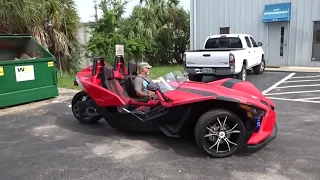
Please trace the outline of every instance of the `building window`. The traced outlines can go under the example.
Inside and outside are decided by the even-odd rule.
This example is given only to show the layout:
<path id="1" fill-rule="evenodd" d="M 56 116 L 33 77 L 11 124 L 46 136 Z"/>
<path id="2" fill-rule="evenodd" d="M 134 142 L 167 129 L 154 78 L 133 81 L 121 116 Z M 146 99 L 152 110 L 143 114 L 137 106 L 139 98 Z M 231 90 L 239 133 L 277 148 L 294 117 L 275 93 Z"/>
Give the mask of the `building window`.
<path id="1" fill-rule="evenodd" d="M 314 21 L 313 33 L 313 37 L 312 52 L 312 61 L 320 61 L 320 21 Z"/>
<path id="2" fill-rule="evenodd" d="M 316 40 L 315 41 L 317 44 L 320 43 L 320 30 L 317 30 L 316 33 Z"/>
<path id="3" fill-rule="evenodd" d="M 284 39 L 284 27 L 281 27 L 281 31 L 280 42 L 280 56 L 283 57 L 283 53 Z"/>
<path id="4" fill-rule="evenodd" d="M 230 28 L 228 27 L 221 27 L 220 30 L 220 34 L 229 34 L 230 32 Z"/>

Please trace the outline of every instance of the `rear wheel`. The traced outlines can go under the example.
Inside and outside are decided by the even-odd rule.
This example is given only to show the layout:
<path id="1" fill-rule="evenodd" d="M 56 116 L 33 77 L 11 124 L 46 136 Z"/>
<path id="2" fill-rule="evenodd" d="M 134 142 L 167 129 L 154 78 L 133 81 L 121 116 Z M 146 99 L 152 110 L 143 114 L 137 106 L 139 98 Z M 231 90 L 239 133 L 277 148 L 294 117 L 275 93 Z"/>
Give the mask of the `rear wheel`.
<path id="1" fill-rule="evenodd" d="M 243 147 L 245 140 L 245 128 L 243 123 L 239 117 L 233 113 L 227 110 L 221 109 L 217 109 L 215 110 L 211 110 L 202 115 L 197 122 L 195 128 L 195 139 L 199 147 L 212 157 L 218 158 L 222 158 L 230 156 L 234 154 L 238 150 Z"/>
<path id="2" fill-rule="evenodd" d="M 236 78 L 237 76 L 237 79 L 243 80 L 241 81 L 246 81 L 247 73 L 247 71 L 246 64 L 243 64 L 242 68 L 239 74 L 237 74 Z"/>
<path id="3" fill-rule="evenodd" d="M 265 68 L 265 61 L 263 57 L 262 56 L 261 63 L 260 64 L 254 67 L 253 66 L 253 70 L 255 74 L 262 74 L 264 72 Z"/>
<path id="4" fill-rule="evenodd" d="M 92 103 L 90 103 L 92 100 L 85 91 L 80 91 L 73 97 L 72 102 L 72 111 L 74 115 L 81 123 L 88 124 L 96 124 L 102 117 L 97 113 L 95 108 L 93 107 Z"/>

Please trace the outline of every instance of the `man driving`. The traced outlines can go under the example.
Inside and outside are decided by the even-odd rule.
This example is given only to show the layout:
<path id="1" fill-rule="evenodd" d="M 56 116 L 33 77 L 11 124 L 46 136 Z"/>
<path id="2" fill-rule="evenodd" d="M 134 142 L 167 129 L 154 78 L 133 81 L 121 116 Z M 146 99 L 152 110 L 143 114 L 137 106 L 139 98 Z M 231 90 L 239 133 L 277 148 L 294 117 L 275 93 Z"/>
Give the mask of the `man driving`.
<path id="1" fill-rule="evenodd" d="M 137 76 L 134 80 L 134 85 L 136 93 L 136 94 L 138 97 L 147 98 L 154 97 L 155 93 L 155 92 L 147 90 L 147 87 L 151 80 L 150 79 L 148 76 L 150 72 L 151 66 L 146 62 L 141 62 L 137 67 L 139 73 Z"/>

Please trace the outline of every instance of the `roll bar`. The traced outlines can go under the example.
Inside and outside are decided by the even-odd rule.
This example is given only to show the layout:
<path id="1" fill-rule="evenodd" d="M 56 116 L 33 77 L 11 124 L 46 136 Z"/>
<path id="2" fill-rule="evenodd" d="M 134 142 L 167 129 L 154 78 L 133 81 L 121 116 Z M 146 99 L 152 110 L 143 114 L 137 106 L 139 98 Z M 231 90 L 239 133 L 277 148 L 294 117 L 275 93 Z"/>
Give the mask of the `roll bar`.
<path id="1" fill-rule="evenodd" d="M 101 56 L 93 56 L 92 59 L 93 64 L 92 69 L 92 76 L 95 76 L 97 72 L 97 68 L 98 62 L 98 60 L 101 66 L 105 66 L 105 58 Z"/>

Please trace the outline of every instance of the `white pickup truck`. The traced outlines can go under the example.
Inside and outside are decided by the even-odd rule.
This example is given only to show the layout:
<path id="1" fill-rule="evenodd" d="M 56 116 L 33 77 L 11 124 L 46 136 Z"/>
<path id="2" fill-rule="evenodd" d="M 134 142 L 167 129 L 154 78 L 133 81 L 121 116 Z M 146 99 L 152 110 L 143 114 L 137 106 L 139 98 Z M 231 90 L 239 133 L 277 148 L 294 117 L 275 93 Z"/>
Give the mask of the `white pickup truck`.
<path id="1" fill-rule="evenodd" d="M 195 81 L 202 81 L 203 76 L 214 76 L 218 77 L 229 76 L 235 76 L 239 79 L 246 80 L 247 72 L 248 69 L 253 68 L 254 73 L 259 74 L 263 73 L 265 68 L 266 63 L 264 57 L 264 52 L 262 48 L 261 49 L 262 43 L 260 42 L 256 43 L 256 42 L 252 36 L 245 34 L 223 34 L 219 35 L 213 35 L 207 37 L 204 44 L 203 49 L 199 50 L 194 50 L 185 52 L 183 58 L 185 66 L 184 69 L 186 74 L 190 80 Z"/>

